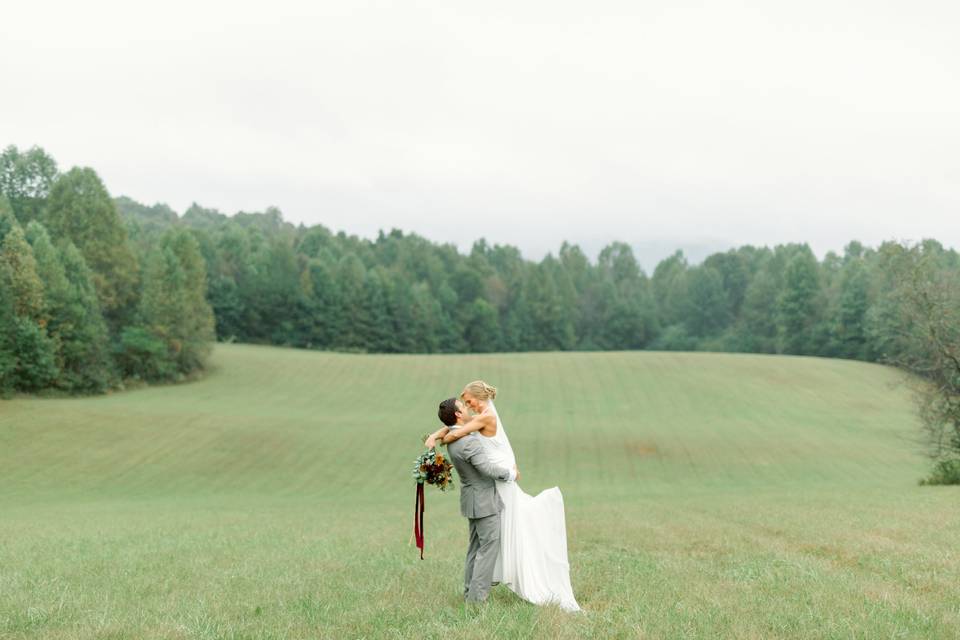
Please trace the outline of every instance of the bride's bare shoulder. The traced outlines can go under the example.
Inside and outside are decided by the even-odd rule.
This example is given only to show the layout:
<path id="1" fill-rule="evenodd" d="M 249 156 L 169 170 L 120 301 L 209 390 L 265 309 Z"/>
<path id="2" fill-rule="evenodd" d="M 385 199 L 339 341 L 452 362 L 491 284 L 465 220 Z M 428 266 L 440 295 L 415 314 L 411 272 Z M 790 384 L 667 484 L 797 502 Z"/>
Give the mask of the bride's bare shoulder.
<path id="1" fill-rule="evenodd" d="M 488 437 L 492 437 L 496 435 L 498 422 L 496 416 L 491 412 L 482 414 L 478 417 L 483 421 L 483 425 L 480 430 L 480 433 Z"/>

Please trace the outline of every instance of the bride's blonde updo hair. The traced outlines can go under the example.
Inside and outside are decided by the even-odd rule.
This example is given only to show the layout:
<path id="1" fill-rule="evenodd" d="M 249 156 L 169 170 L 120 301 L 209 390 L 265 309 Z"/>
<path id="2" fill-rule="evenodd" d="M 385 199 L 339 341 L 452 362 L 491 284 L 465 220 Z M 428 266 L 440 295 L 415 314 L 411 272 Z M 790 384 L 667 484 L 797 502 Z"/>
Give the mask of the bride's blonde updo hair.
<path id="1" fill-rule="evenodd" d="M 477 380 L 466 385 L 461 395 L 464 393 L 469 393 L 478 400 L 483 401 L 490 401 L 495 399 L 497 392 L 496 388 L 481 380 Z"/>

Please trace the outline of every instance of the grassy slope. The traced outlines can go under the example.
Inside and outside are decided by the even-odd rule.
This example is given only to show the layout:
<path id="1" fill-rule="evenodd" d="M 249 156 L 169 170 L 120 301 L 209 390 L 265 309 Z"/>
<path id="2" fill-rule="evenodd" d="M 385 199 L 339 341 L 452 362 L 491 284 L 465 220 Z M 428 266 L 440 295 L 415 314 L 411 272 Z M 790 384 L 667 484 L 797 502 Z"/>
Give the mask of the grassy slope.
<path id="1" fill-rule="evenodd" d="M 352 356 L 244 346 L 220 346 L 215 355 L 216 371 L 202 382 L 78 400 L 18 400 L 0 403 L 0 638 L 179 637 L 591 637 L 950 637 L 960 635 L 960 560 L 954 534 L 960 522 L 957 491 L 915 486 L 926 465 L 915 442 L 916 426 L 907 395 L 893 370 L 854 362 L 743 355 L 640 353 L 461 356 Z M 566 499 L 573 585 L 587 614 L 574 617 L 524 604 L 501 587 L 481 612 L 464 611 L 457 600 L 466 531 L 454 496 L 428 491 L 427 559 L 421 563 L 408 545 L 413 487 L 408 475 L 420 434 L 434 428 L 437 402 L 479 376 L 502 388 L 498 406 L 518 455 L 528 493 L 559 484 Z"/>

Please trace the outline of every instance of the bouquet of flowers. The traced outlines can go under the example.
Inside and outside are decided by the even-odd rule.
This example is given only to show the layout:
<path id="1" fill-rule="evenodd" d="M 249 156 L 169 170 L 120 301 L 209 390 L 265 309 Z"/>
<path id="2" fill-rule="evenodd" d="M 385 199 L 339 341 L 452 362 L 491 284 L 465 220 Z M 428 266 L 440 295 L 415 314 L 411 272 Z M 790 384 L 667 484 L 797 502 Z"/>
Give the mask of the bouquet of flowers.
<path id="1" fill-rule="evenodd" d="M 424 517 L 425 505 L 424 484 L 434 485 L 445 491 L 447 487 L 453 487 L 453 465 L 435 448 L 427 450 L 416 459 L 412 474 L 416 482 L 416 496 L 414 516 L 414 537 L 422 560 L 425 545 L 424 536 Z"/>
<path id="2" fill-rule="evenodd" d="M 412 475 L 418 484 L 425 483 L 439 487 L 443 491 L 453 486 L 453 465 L 435 448 L 427 450 L 416 459 Z"/>

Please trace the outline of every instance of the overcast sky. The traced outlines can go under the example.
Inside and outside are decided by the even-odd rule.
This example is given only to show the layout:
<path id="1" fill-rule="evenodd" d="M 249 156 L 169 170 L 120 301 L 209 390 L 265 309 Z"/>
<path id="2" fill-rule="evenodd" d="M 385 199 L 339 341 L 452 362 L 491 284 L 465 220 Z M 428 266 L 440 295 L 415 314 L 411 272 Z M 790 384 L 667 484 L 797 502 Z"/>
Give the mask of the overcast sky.
<path id="1" fill-rule="evenodd" d="M 693 2 L 654 1 L 294 2 L 29 2 L 5 5 L 0 22 L 0 145 L 43 146 L 65 169 L 73 165 L 93 166 L 112 192 L 147 203 L 162 201 L 181 212 L 193 201 L 231 213 L 278 206 L 287 219 L 367 236 L 395 227 L 466 248 L 478 237 L 519 246 L 529 258 L 539 258 L 568 239 L 592 253 L 614 239 L 633 244 L 647 269 L 676 247 L 694 256 L 747 243 L 809 242 L 820 255 L 855 238 L 867 243 L 931 237 L 960 248 L 960 3 L 916 1 Z"/>

